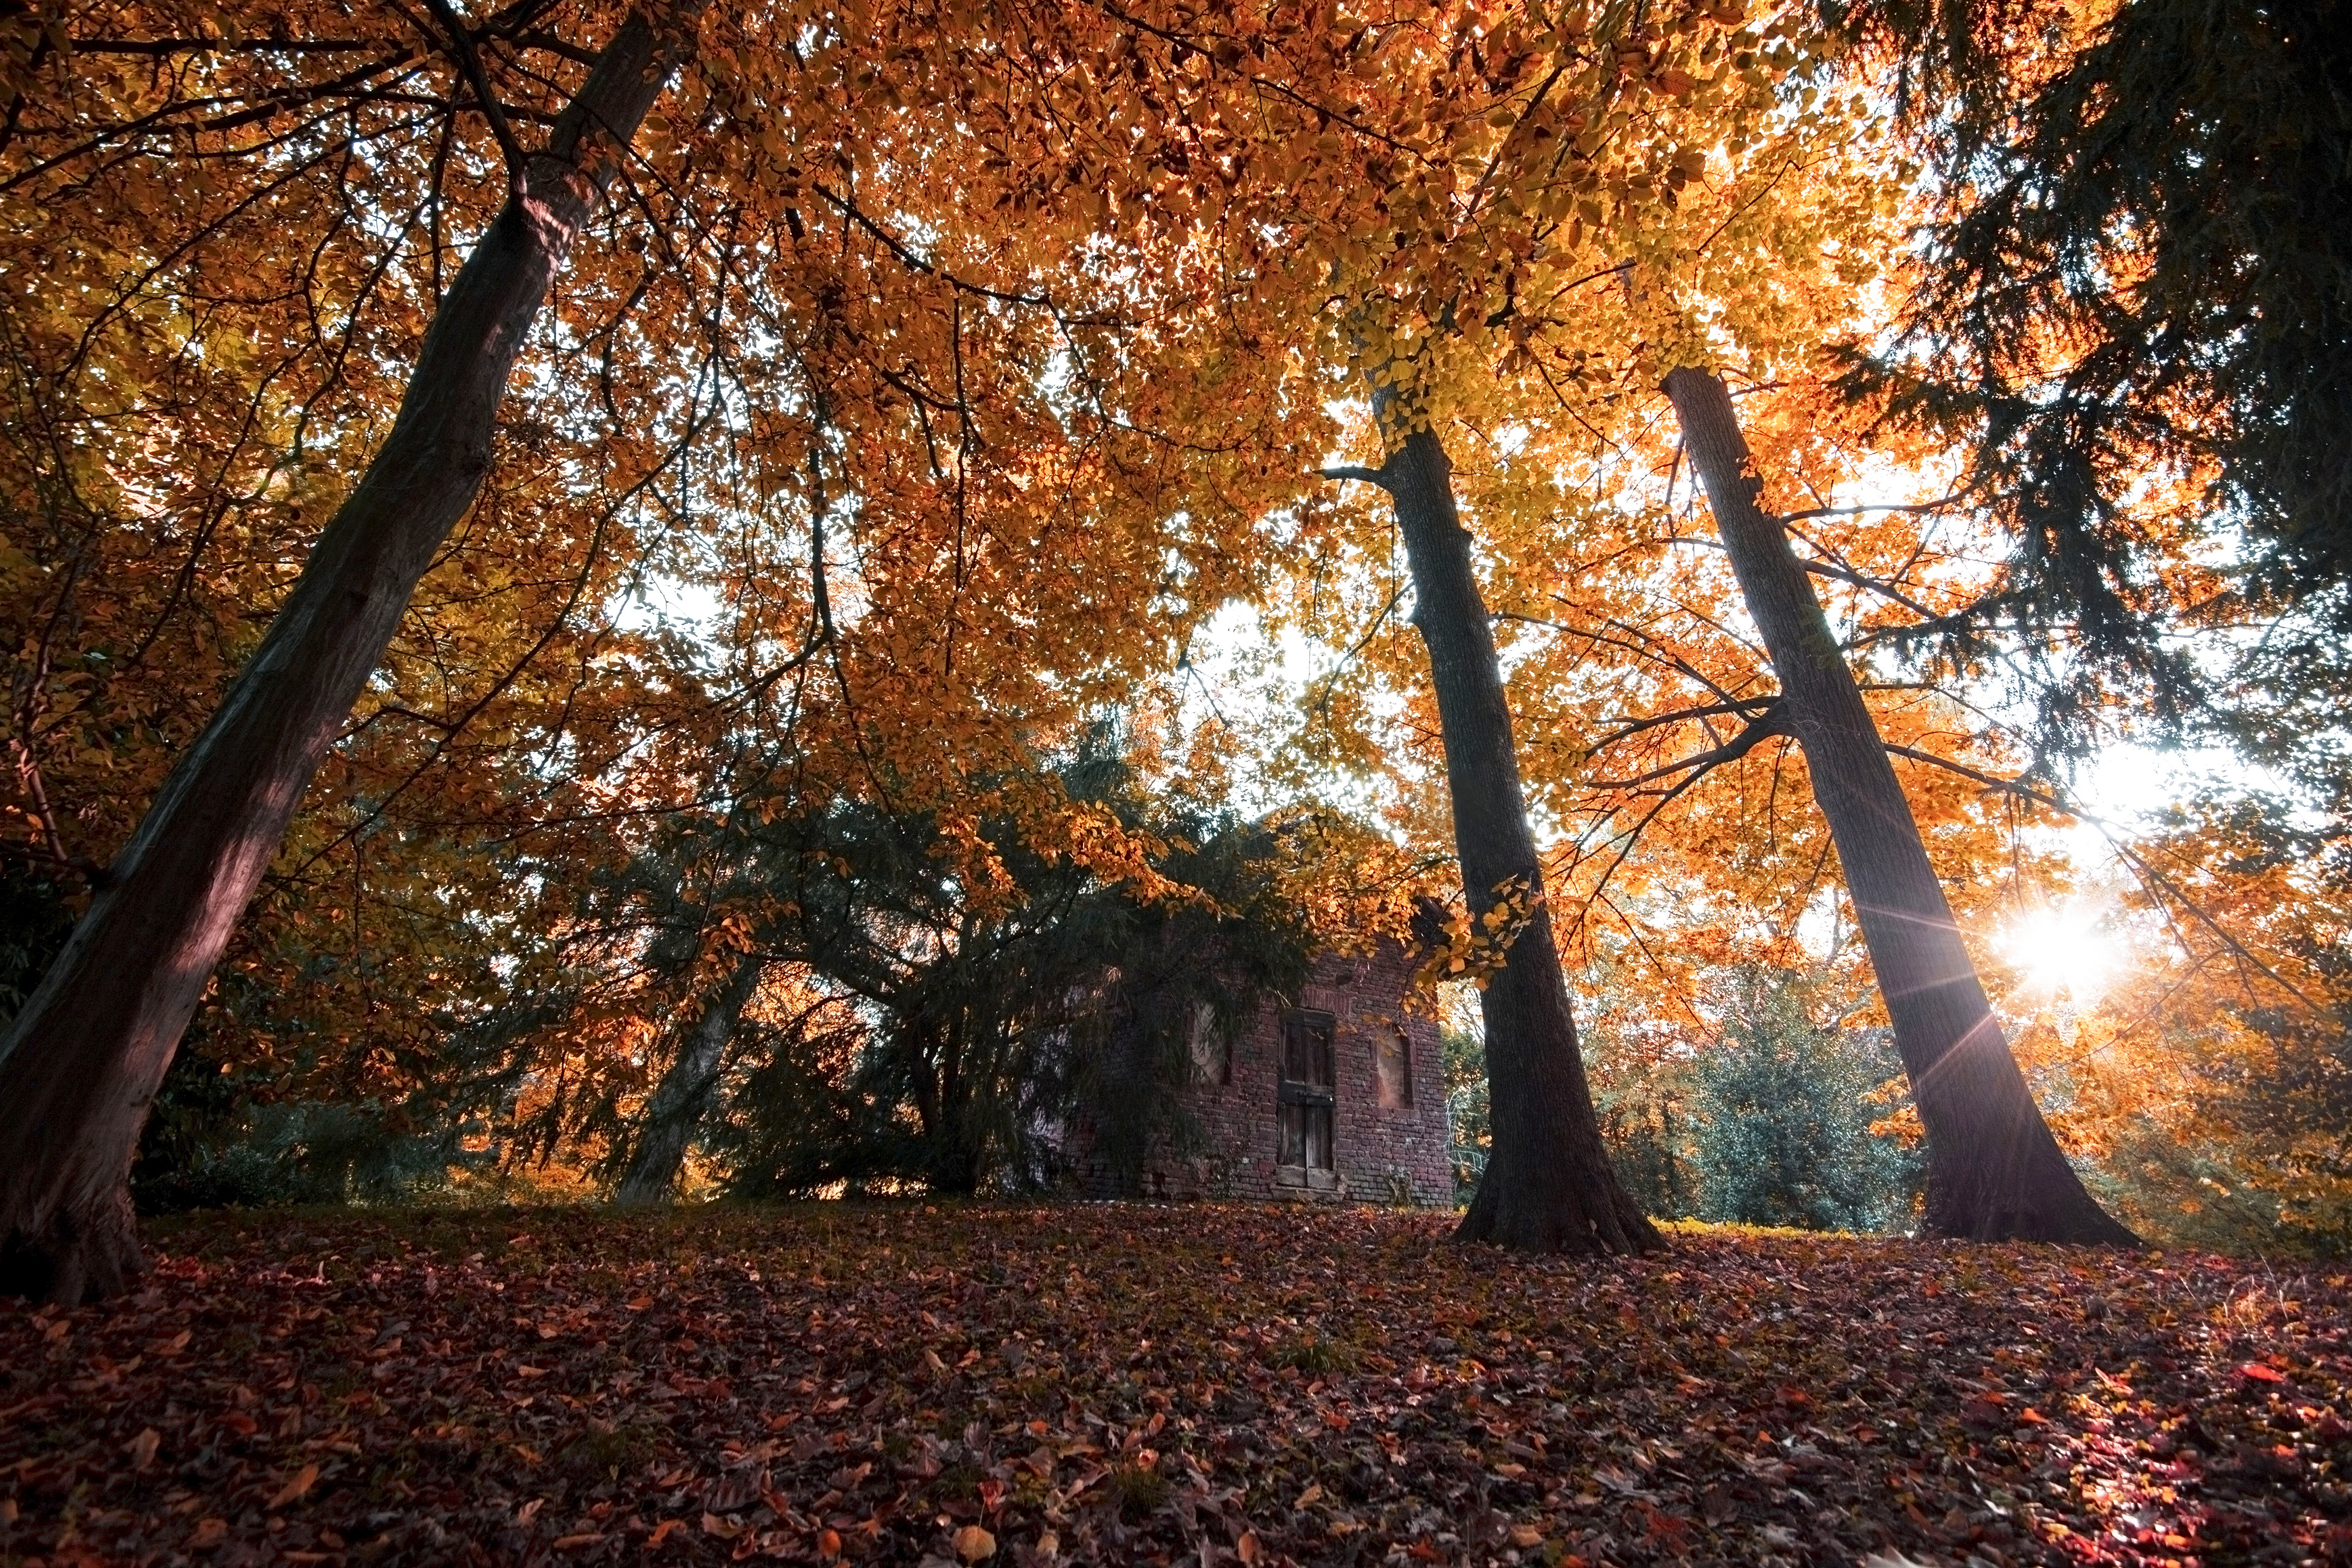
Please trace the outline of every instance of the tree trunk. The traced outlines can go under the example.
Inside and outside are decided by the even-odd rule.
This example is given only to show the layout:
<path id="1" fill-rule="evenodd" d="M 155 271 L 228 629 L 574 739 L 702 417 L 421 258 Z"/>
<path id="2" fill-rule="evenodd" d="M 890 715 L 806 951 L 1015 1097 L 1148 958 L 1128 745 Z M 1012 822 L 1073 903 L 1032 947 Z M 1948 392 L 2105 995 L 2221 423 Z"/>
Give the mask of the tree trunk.
<path id="1" fill-rule="evenodd" d="M 647 1105 L 637 1144 L 613 1200 L 619 1206 L 646 1206 L 669 1202 L 684 1155 L 716 1085 L 725 1047 L 755 988 L 764 963 L 759 955 L 746 953 L 723 988 L 709 998 Z"/>
<path id="2" fill-rule="evenodd" d="M 454 281 L 425 336 L 394 427 L 382 449 L 320 537 L 291 594 L 215 715 L 169 777 L 65 947 L 0 1044 L 0 1290 L 73 1302 L 119 1291 L 143 1268 L 124 1185 L 140 1129 L 184 1029 L 323 755 L 379 661 L 432 557 L 469 507 L 490 464 L 495 418 L 521 343 L 579 231 L 597 209 L 618 157 L 681 56 L 696 4 L 686 0 L 663 26 L 636 12 L 625 21 Z"/>
<path id="3" fill-rule="evenodd" d="M 1951 1238 L 2136 1244 L 2137 1239 L 2091 1198 L 2042 1118 L 1980 986 L 1872 716 L 1780 523 L 1759 507 L 1761 484 L 1724 383 L 1713 374 L 1688 368 L 1674 371 L 1664 382 L 1751 616 L 1761 632 L 1809 764 L 1815 797 L 1829 825 L 1927 1134 L 1929 1162 L 1926 1229 Z"/>
<path id="4" fill-rule="evenodd" d="M 1541 1251 L 1632 1254 L 1664 1245 L 1655 1229 L 1617 1181 L 1606 1154 L 1587 1082 L 1547 904 L 1538 898 L 1531 918 L 1481 995 L 1489 1082 L 1491 1146 L 1488 1163 L 1456 1238 Z M 1475 920 L 1514 886 L 1539 891 L 1542 873 L 1528 819 L 1498 659 L 1451 486 L 1450 463 L 1434 432 L 1421 430 L 1408 435 L 1377 476 L 1392 497 L 1415 587 L 1414 624 L 1428 649 L 1441 724 L 1456 844 L 1467 903 Z"/>

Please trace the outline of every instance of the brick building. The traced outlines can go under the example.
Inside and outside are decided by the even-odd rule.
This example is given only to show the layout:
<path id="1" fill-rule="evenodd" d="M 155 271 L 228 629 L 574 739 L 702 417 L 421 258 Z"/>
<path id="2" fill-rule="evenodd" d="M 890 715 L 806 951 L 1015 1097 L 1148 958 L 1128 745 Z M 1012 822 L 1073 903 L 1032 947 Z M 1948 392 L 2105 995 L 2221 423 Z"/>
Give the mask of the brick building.
<path id="1" fill-rule="evenodd" d="M 1192 1030 L 1193 1070 L 1184 1104 L 1202 1134 L 1201 1147 L 1190 1154 L 1155 1153 L 1141 1175 L 1147 1197 L 1353 1201 L 1443 1206 L 1454 1201 L 1440 1033 L 1433 1019 L 1409 1013 L 1404 1000 L 1413 965 L 1404 947 L 1390 942 L 1367 956 L 1318 958 L 1296 1004 L 1270 998 L 1232 1039 L 1198 1019 Z M 1080 1188 L 1092 1196 L 1109 1196 L 1109 1177 L 1100 1162 L 1080 1154 Z"/>

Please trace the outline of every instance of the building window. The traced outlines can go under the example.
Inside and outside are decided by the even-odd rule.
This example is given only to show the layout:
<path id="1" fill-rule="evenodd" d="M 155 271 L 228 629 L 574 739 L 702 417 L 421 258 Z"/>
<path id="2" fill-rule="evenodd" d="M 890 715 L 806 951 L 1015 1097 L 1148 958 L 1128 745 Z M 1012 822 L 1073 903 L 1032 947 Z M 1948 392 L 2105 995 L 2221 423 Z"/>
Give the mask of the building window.
<path id="1" fill-rule="evenodd" d="M 1330 1013 L 1296 1009 L 1285 1012 L 1281 1020 L 1281 1051 L 1277 1088 L 1278 1165 L 1312 1171 L 1334 1169 L 1334 1019 Z"/>
<path id="2" fill-rule="evenodd" d="M 1206 1001 L 1194 1002 L 1190 1017 L 1189 1043 L 1193 1067 L 1193 1082 L 1198 1084 L 1228 1085 L 1233 1081 L 1234 1044 L 1231 1033 L 1218 1023 L 1213 1008 Z"/>
<path id="3" fill-rule="evenodd" d="M 1383 1110 L 1410 1109 L 1413 1103 L 1411 1039 L 1402 1025 L 1374 1030 L 1376 1087 L 1379 1105 Z"/>

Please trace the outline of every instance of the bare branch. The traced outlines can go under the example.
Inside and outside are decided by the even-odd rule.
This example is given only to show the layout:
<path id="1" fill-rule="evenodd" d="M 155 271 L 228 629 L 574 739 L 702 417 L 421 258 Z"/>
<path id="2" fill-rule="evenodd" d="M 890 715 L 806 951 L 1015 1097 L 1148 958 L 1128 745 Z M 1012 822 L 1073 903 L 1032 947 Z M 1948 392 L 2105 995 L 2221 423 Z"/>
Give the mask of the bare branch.
<path id="1" fill-rule="evenodd" d="M 511 191 L 519 201 L 526 194 L 527 174 L 525 155 L 489 83 L 472 35 L 447 0 L 425 0 L 448 37 L 454 56 L 489 125 L 508 165 Z"/>
<path id="2" fill-rule="evenodd" d="M 1355 481 L 1371 485 L 1381 489 L 1392 491 L 1392 487 L 1383 470 L 1351 465 L 1344 465 L 1322 468 L 1317 471 L 1321 477 L 1337 481 Z"/>
<path id="3" fill-rule="evenodd" d="M 1760 715 L 1748 722 L 1738 735 L 1723 745 L 1622 780 L 1591 780 L 1590 787 L 1599 789 L 1633 789 L 1673 775 L 1695 769 L 1701 773 L 1739 759 L 1768 737 L 1788 733 L 1789 721 L 1786 698 L 1776 696 Z"/>

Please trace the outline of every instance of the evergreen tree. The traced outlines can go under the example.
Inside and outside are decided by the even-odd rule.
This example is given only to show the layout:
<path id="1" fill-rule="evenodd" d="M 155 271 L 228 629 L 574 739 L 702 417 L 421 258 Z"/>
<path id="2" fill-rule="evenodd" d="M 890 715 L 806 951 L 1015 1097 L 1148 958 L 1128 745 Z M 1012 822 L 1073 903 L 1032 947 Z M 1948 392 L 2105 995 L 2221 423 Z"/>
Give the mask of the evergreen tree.
<path id="1" fill-rule="evenodd" d="M 1920 281 L 1893 352 L 1856 367 L 1852 384 L 1919 419 L 1973 437 L 1976 488 L 2009 529 L 2008 571 L 1987 602 L 1932 628 L 1958 643 L 1980 643 L 2000 627 L 2042 664 L 2044 739 L 2082 746 L 2095 711 L 2084 681 L 2102 673 L 2126 672 L 2175 716 L 2193 716 L 2200 671 L 2167 643 L 2172 612 L 2236 610 L 2266 620 L 2299 607 L 2326 630 L 2282 638 L 2343 689 L 2331 648 L 2352 614 L 2352 245 L 2341 217 L 2352 197 L 2352 14 L 2337 0 L 2129 0 L 2084 38 L 2071 9 L 2009 0 L 1865 0 L 1853 17 L 1892 48 L 1943 193 Z M 2235 587 L 2222 606 L 2173 603 L 2165 569 L 2190 554 L 2235 561 Z M 2192 499 L 2155 517 L 2140 497 L 2184 484 Z"/>
<path id="2" fill-rule="evenodd" d="M 1919 1160 L 1893 1136 L 1871 1131 L 1883 1113 L 1870 1097 L 1902 1069 L 1881 1031 L 1823 1027 L 1811 1018 L 1802 979 L 1785 971 L 1753 971 L 1740 977 L 1725 1012 L 1723 1041 L 1699 1056 L 1691 1071 L 1691 1160 L 1699 1216 L 1707 1219 L 1817 1229 L 1884 1230 L 1906 1224 L 1920 1185 Z"/>

